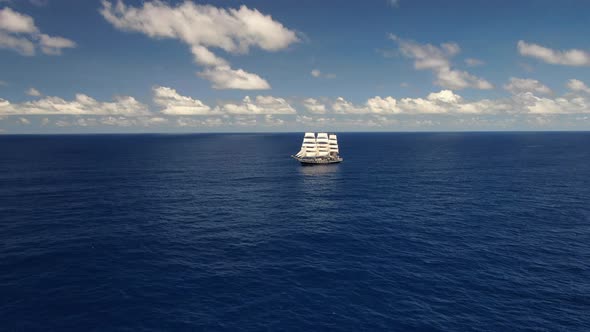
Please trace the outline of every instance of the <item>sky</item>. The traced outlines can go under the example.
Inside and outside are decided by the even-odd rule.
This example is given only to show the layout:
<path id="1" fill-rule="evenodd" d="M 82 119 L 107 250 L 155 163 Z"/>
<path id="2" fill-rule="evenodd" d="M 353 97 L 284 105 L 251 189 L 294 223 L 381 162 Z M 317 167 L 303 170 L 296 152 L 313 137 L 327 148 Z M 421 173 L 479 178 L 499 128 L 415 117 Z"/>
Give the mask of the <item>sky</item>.
<path id="1" fill-rule="evenodd" d="M 179 132 L 405 131 L 590 130 L 590 2 L 581 0 L 464 1 L 391 0 L 349 1 L 321 0 L 241 1 L 75 0 L 0 0 L 0 134 L 45 133 Z"/>

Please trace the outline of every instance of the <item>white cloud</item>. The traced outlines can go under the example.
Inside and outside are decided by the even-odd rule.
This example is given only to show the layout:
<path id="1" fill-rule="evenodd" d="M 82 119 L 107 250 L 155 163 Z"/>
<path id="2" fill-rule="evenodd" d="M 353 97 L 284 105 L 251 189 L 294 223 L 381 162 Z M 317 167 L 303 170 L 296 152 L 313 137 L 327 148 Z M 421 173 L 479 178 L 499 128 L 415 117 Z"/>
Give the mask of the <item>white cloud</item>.
<path id="1" fill-rule="evenodd" d="M 542 94 L 548 94 L 552 93 L 551 89 L 537 80 L 531 79 L 527 79 L 511 77 L 508 84 L 504 85 L 504 89 L 514 94 L 526 92 L 530 92 Z"/>
<path id="2" fill-rule="evenodd" d="M 317 100 L 313 98 L 308 98 L 303 101 L 303 105 L 306 109 L 312 113 L 320 114 L 325 113 L 326 113 L 326 106 Z"/>
<path id="3" fill-rule="evenodd" d="M 195 62 L 202 65 L 209 66 L 215 66 L 213 67 L 222 66 L 228 66 L 227 62 L 223 59 L 218 57 L 210 51 L 205 47 L 198 45 L 194 45 L 196 46 L 192 46 L 191 51 L 195 58 Z"/>
<path id="4" fill-rule="evenodd" d="M 445 67 L 446 68 L 440 68 L 437 72 L 437 79 L 435 83 L 440 86 L 446 88 L 455 89 L 474 88 L 483 90 L 492 89 L 493 85 L 487 81 L 479 78 L 464 71 L 457 70 L 453 70 L 449 68 Z"/>
<path id="5" fill-rule="evenodd" d="M 564 50 L 566 51 L 555 50 L 536 44 L 527 42 L 520 40 L 517 44 L 518 51 L 521 55 L 536 58 L 546 63 L 570 66 L 590 66 L 590 53 L 582 50 L 576 49 Z"/>
<path id="6" fill-rule="evenodd" d="M 395 126 L 402 128 L 415 128 L 434 126 L 443 123 L 454 123 L 457 128 L 483 126 L 501 128 L 509 128 L 514 125 L 514 121 L 527 121 L 526 117 L 536 117 L 540 119 L 559 119 L 558 115 L 574 115 L 578 116 L 590 114 L 590 89 L 581 81 L 573 79 L 567 82 L 570 91 L 560 96 L 555 96 L 537 80 L 513 78 L 504 87 L 513 93 L 506 97 L 497 99 L 481 99 L 469 100 L 451 90 L 446 89 L 431 93 L 423 97 L 410 97 L 376 96 L 358 104 L 349 101 L 342 97 L 331 99 L 327 97 L 298 99 L 297 105 L 304 107 L 307 111 L 298 114 L 295 109 L 286 99 L 272 96 L 244 97 L 241 102 L 220 102 L 213 108 L 194 98 L 180 95 L 175 89 L 164 87 L 153 87 L 153 103 L 161 108 L 158 114 L 148 112 L 147 106 L 130 97 L 119 97 L 111 102 L 101 102 L 79 93 L 74 100 L 67 100 L 57 97 L 44 97 L 37 100 L 14 104 L 0 98 L 0 117 L 15 116 L 17 123 L 28 115 L 61 115 L 50 121 L 48 116 L 39 122 L 43 127 L 53 123 L 57 126 L 76 126 L 80 127 L 101 126 L 136 127 L 167 126 L 206 127 L 259 126 L 289 126 L 297 123 L 319 128 L 339 127 L 348 129 Z M 572 126 L 579 125 L 572 119 Z M 190 115 L 202 115 L 197 118 Z"/>
<path id="7" fill-rule="evenodd" d="M 480 66 L 484 64 L 485 64 L 485 62 L 481 60 L 473 58 L 467 58 L 464 60 L 466 65 L 471 67 Z"/>
<path id="8" fill-rule="evenodd" d="M 590 94 L 590 87 L 589 87 L 582 81 L 575 79 L 570 79 L 567 84 L 568 88 L 573 91 L 578 92 L 585 92 Z"/>
<path id="9" fill-rule="evenodd" d="M 176 90 L 166 87 L 156 87 L 153 89 L 154 97 L 153 102 L 162 108 L 161 113 L 168 115 L 194 115 L 217 116 L 226 114 L 241 115 L 256 115 L 279 114 L 295 114 L 296 110 L 284 99 L 271 96 L 256 96 L 253 100 L 248 96 L 244 97 L 241 103 L 224 102 L 212 109 L 201 101 L 187 96 L 180 95 Z"/>
<path id="10" fill-rule="evenodd" d="M 335 74 L 329 73 L 325 74 L 321 72 L 321 71 L 317 69 L 313 69 L 311 72 L 311 75 L 314 77 L 319 78 L 321 77 L 331 79 L 336 78 L 336 76 Z"/>
<path id="11" fill-rule="evenodd" d="M 212 109 L 200 100 L 178 94 L 176 90 L 168 87 L 155 87 L 153 90 L 154 95 L 153 102 L 162 107 L 161 113 L 169 115 L 210 115 L 215 114 L 210 110 Z"/>
<path id="12" fill-rule="evenodd" d="M 341 114 L 364 114 L 369 112 L 368 108 L 364 106 L 357 106 L 341 97 L 339 97 L 332 103 L 331 107 L 334 113 Z"/>
<path id="13" fill-rule="evenodd" d="M 473 75 L 465 71 L 456 70 L 452 68 L 450 60 L 453 56 L 457 55 L 460 51 L 459 45 L 455 43 L 444 43 L 439 46 L 435 46 L 430 44 L 420 44 L 413 41 L 402 39 L 390 33 L 390 38 L 398 44 L 403 55 L 414 60 L 414 67 L 418 70 L 432 70 L 436 77 L 435 84 L 445 88 L 454 89 L 474 88 L 479 89 L 492 89 L 493 85 L 486 80 Z"/>
<path id="14" fill-rule="evenodd" d="M 539 97 L 530 92 L 528 92 L 517 95 L 513 98 L 514 108 L 521 113 L 536 114 L 577 114 L 590 112 L 590 103 L 588 99 L 578 96 L 566 96 L 554 98 Z"/>
<path id="15" fill-rule="evenodd" d="M 502 115 L 507 116 L 519 114 L 577 114 L 590 113 L 590 100 L 586 97 L 574 94 L 568 94 L 555 98 L 541 97 L 530 91 L 517 93 L 508 98 L 492 99 L 484 99 L 469 101 L 449 90 L 443 90 L 435 93 L 431 93 L 425 98 L 404 98 L 396 99 L 390 96 L 369 98 L 364 105 L 356 105 L 339 96 L 332 104 L 332 112 L 336 114 L 345 114 L 400 115 L 440 114 L 455 115 L 477 114 L 490 115 Z"/>
<path id="16" fill-rule="evenodd" d="M 282 119 L 277 118 L 270 114 L 266 115 L 265 116 L 265 124 L 272 126 L 280 126 L 285 124 L 285 121 Z"/>
<path id="17" fill-rule="evenodd" d="M 298 115 L 296 118 L 296 122 L 304 124 L 307 126 L 323 126 L 328 123 L 336 123 L 336 119 L 334 118 L 322 117 L 315 117 L 304 115 Z"/>
<path id="18" fill-rule="evenodd" d="M 463 98 L 452 91 L 448 90 L 441 90 L 440 92 L 436 93 L 430 93 L 427 97 L 428 100 L 432 101 L 445 103 L 450 104 L 457 104 L 461 102 L 462 102 Z"/>
<path id="19" fill-rule="evenodd" d="M 397 100 L 394 98 L 389 96 L 384 98 L 378 96 L 368 99 L 367 104 L 368 108 L 372 113 L 381 114 L 385 114 L 389 113 L 394 114 L 399 113 L 401 110 L 397 106 Z"/>
<path id="20" fill-rule="evenodd" d="M 26 92 L 27 95 L 35 97 L 38 97 L 42 95 L 37 89 L 30 87 Z"/>
<path id="21" fill-rule="evenodd" d="M 270 89 L 270 86 L 266 80 L 255 74 L 247 72 L 241 69 L 235 70 L 228 66 L 216 66 L 207 68 L 203 71 L 198 73 L 198 75 L 212 82 L 215 89 L 230 89 L 253 90 L 263 90 Z"/>
<path id="22" fill-rule="evenodd" d="M 145 121 L 147 125 L 159 125 L 164 124 L 169 122 L 169 120 L 165 118 L 161 117 L 152 117 L 145 120 Z"/>
<path id="23" fill-rule="evenodd" d="M 82 127 L 93 127 L 102 125 L 118 127 L 145 127 L 160 126 L 169 123 L 168 119 L 160 117 L 132 117 L 132 118 L 124 116 L 105 116 L 103 117 L 79 117 L 68 119 L 61 119 L 55 122 L 55 125 L 59 127 L 71 127 L 75 126 Z M 44 118 L 42 124 L 44 126 L 48 125 L 50 122 L 48 118 Z"/>
<path id="24" fill-rule="evenodd" d="M 11 49 L 22 55 L 31 56 L 35 54 L 35 45 L 31 41 L 24 37 L 16 37 L 12 35 L 4 33 L 5 32 L 0 31 L 0 48 Z"/>
<path id="25" fill-rule="evenodd" d="M 226 103 L 219 106 L 214 110 L 230 114 L 254 115 L 263 114 L 296 114 L 295 110 L 285 99 L 268 96 L 258 96 L 253 100 L 248 96 L 243 98 L 242 102 L 238 104 L 234 103 Z"/>
<path id="26" fill-rule="evenodd" d="M 343 114 L 372 114 L 376 115 L 423 114 L 456 114 L 493 112 L 501 109 L 491 101 L 486 99 L 475 102 L 467 102 L 460 96 L 449 90 L 442 90 L 436 93 L 431 93 L 425 98 L 406 98 L 396 99 L 390 96 L 384 97 L 378 96 L 368 99 L 365 105 L 355 105 L 341 97 L 337 98 L 332 105 L 332 109 L 334 113 Z"/>
<path id="27" fill-rule="evenodd" d="M 257 125 L 257 118 L 252 116 L 236 116 L 235 118 L 234 116 L 232 123 L 230 124 L 237 126 L 253 126 Z"/>
<path id="28" fill-rule="evenodd" d="M 35 26 L 34 21 L 30 16 L 18 13 L 10 8 L 6 7 L 0 11 L 0 29 L 10 33 L 16 33 L 33 34 L 38 33 L 38 28 Z"/>
<path id="29" fill-rule="evenodd" d="M 276 51 L 284 49 L 299 40 L 295 32 L 285 27 L 269 15 L 265 15 L 255 9 L 251 9 L 243 5 L 238 9 L 227 9 L 206 5 L 195 4 L 189 1 L 173 6 L 160 1 L 149 1 L 144 3 L 142 7 L 130 7 L 119 0 L 114 4 L 109 1 L 103 0 L 100 12 L 105 19 L 120 30 L 141 32 L 152 38 L 167 38 L 178 39 L 189 45 L 197 63 L 207 67 L 198 75 L 213 82 L 213 87 L 219 89 L 270 89 L 267 81 L 255 74 L 247 72 L 242 69 L 232 69 L 227 62 L 210 51 L 210 48 L 218 48 L 233 54 L 246 54 L 251 47 L 258 47 L 266 51 Z"/>
<path id="30" fill-rule="evenodd" d="M 22 117 L 20 118 L 19 119 L 20 124 L 26 125 L 30 125 L 30 120 L 29 120 L 25 118 Z"/>
<path id="31" fill-rule="evenodd" d="M 58 115 L 92 115 L 96 114 L 115 115 L 136 116 L 149 114 L 147 106 L 139 102 L 135 98 L 128 96 L 116 97 L 113 102 L 100 102 L 84 94 L 77 94 L 74 100 L 68 101 L 58 97 L 46 97 L 33 101 L 13 104 L 6 100 L 0 98 L 0 115 L 28 115 L 35 114 Z"/>
<path id="32" fill-rule="evenodd" d="M 36 43 L 40 47 L 42 52 L 49 55 L 60 55 L 63 48 L 72 48 L 76 46 L 75 42 L 65 38 L 56 36 L 51 36 L 41 33 L 39 29 L 35 24 L 33 18 L 27 15 L 16 12 L 10 8 L 6 7 L 0 11 L 0 48 L 11 49 L 22 55 L 30 56 L 35 55 Z"/>
<path id="33" fill-rule="evenodd" d="M 40 34 L 40 45 L 42 52 L 48 55 L 62 55 L 62 49 L 67 48 L 73 48 L 77 45 L 72 41 L 62 37 L 55 37 L 49 36 L 45 34 Z"/>
<path id="34" fill-rule="evenodd" d="M 401 98 L 398 103 L 399 107 L 401 113 L 406 114 L 441 114 L 448 113 L 449 111 L 445 104 L 441 105 L 435 100 L 426 99 L 420 98 Z"/>

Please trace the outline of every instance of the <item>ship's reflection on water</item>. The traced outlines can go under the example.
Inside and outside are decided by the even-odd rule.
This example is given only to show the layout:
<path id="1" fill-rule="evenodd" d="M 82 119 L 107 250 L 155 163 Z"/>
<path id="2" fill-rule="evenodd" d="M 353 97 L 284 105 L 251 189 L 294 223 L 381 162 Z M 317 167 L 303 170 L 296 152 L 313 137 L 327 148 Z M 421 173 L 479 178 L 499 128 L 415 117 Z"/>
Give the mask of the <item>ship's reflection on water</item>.
<path id="1" fill-rule="evenodd" d="M 337 174 L 340 170 L 340 164 L 329 164 L 327 165 L 323 165 L 303 166 L 299 167 L 299 171 L 301 175 L 308 176 L 324 176 L 332 174 Z"/>
<path id="2" fill-rule="evenodd" d="M 303 211 L 309 212 L 304 214 L 308 231 L 315 228 L 320 231 L 327 227 L 325 215 L 325 211 L 333 211 L 333 213 L 337 213 L 339 206 L 339 195 L 346 191 L 342 187 L 343 181 L 342 177 L 343 169 L 339 164 L 332 164 L 328 165 L 299 166 L 298 169 L 299 176 L 301 180 L 298 186 L 297 202 Z M 325 217 L 316 220 L 315 216 L 323 215 Z"/>
<path id="3" fill-rule="evenodd" d="M 341 179 L 341 166 L 338 164 L 333 164 L 329 165 L 302 166 L 298 168 L 302 181 L 302 185 L 301 189 L 306 197 L 314 197 L 316 201 L 322 201 L 326 196 L 330 196 L 337 189 Z"/>

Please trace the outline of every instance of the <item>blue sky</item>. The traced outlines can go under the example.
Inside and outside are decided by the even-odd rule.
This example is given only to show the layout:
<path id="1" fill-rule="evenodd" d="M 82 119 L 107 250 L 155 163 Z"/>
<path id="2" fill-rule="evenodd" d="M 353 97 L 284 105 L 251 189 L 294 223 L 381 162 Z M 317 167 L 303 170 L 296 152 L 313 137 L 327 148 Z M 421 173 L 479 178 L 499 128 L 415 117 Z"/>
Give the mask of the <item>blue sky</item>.
<path id="1" fill-rule="evenodd" d="M 321 130 L 346 131 L 519 130 L 586 130 L 590 128 L 590 5 L 585 1 L 467 1 L 385 0 L 363 1 L 146 1 L 124 0 L 86 1 L 58 0 L 0 0 L 0 133 L 288 131 Z"/>

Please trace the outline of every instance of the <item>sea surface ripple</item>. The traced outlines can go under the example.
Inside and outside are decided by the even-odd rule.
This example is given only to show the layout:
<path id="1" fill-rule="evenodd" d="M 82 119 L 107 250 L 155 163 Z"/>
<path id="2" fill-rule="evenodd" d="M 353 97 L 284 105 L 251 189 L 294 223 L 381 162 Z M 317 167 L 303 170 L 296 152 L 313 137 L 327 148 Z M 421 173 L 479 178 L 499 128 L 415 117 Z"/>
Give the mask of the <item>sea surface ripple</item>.
<path id="1" fill-rule="evenodd" d="M 288 157 L 299 150 L 302 134 L 101 135 L 27 136 L 0 136 L 0 331 L 44 331 L 283 330 L 508 331 L 590 331 L 590 133 L 342 133 L 339 137 L 343 164 L 304 168 Z"/>

